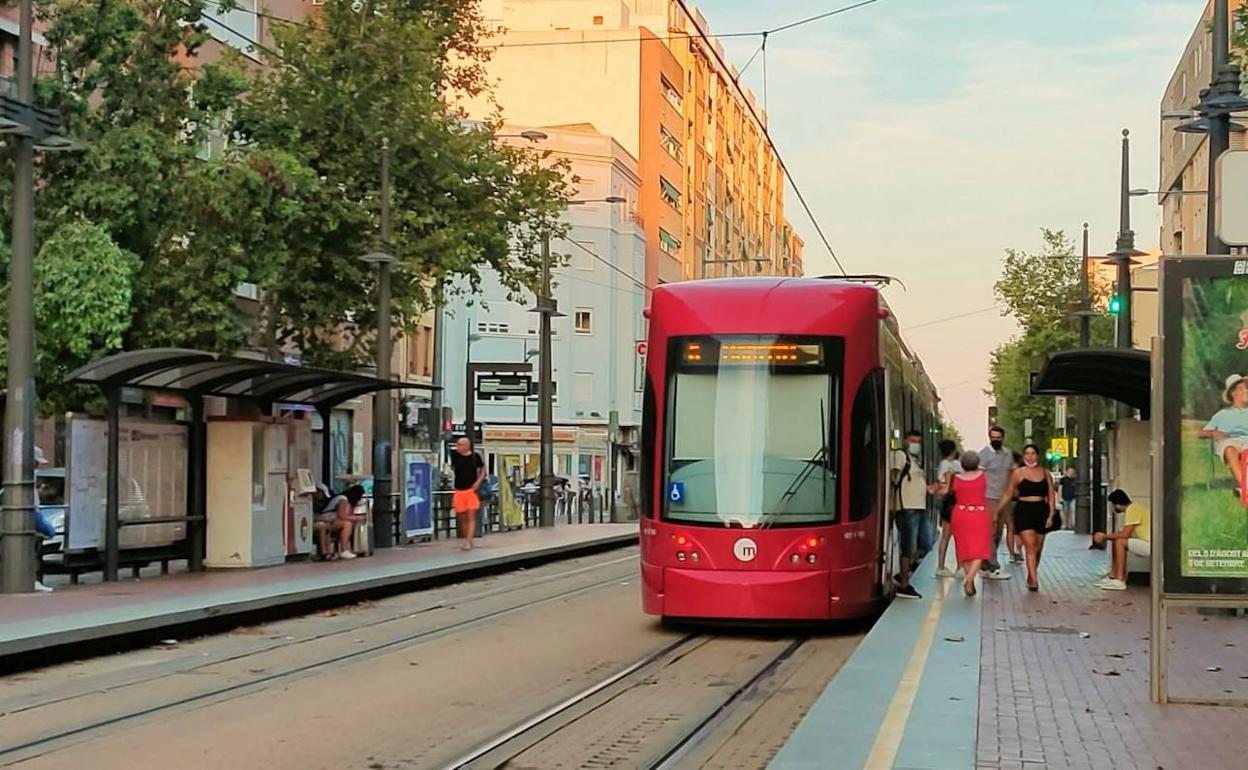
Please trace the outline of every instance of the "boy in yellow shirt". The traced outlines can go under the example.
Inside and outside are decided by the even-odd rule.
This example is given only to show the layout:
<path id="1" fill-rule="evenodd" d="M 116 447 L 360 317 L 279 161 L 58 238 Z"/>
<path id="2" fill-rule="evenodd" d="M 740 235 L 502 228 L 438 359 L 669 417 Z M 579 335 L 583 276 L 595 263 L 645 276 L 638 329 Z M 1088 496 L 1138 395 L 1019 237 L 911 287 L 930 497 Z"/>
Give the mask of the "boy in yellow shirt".
<path id="1" fill-rule="evenodd" d="M 1150 511 L 1144 506 L 1138 503 L 1133 503 L 1125 491 L 1117 488 L 1108 496 L 1108 500 L 1116 513 L 1124 513 L 1124 524 L 1121 530 L 1111 533 L 1096 533 L 1093 541 L 1099 544 L 1108 540 L 1113 542 L 1111 566 L 1109 574 L 1095 585 L 1104 590 L 1125 590 L 1127 554 L 1132 553 L 1148 559 L 1151 555 L 1151 520 Z"/>

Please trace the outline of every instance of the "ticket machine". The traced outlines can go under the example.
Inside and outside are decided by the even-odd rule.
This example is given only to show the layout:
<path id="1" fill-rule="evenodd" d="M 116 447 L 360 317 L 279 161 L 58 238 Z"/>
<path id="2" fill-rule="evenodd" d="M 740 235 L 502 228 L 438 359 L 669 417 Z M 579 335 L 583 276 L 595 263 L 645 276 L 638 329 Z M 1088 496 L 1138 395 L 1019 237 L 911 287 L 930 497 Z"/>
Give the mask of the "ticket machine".
<path id="1" fill-rule="evenodd" d="M 286 557 L 284 530 L 290 498 L 288 425 L 270 419 L 216 418 L 207 423 L 207 536 L 205 565 L 212 568 L 240 568 L 270 566 L 283 563 Z"/>

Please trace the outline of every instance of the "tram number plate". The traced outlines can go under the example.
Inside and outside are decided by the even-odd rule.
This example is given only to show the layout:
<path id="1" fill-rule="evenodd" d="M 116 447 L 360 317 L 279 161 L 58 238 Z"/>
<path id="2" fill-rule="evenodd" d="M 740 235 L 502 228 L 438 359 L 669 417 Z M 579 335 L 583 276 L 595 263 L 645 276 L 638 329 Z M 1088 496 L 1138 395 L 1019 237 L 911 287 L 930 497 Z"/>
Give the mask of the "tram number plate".
<path id="1" fill-rule="evenodd" d="M 685 499 L 685 486 L 684 482 L 678 481 L 669 482 L 668 495 L 669 501 L 674 504 L 682 504 Z"/>

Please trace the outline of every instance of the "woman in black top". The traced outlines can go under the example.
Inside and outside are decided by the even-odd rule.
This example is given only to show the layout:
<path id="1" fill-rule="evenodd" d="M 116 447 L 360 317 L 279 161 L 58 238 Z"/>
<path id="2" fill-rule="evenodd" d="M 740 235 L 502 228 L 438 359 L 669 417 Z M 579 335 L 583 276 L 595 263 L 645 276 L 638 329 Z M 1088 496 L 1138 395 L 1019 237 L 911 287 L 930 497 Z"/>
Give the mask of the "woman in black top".
<path id="1" fill-rule="evenodd" d="M 1003 496 L 1002 510 L 1009 500 L 1017 498 L 1014 511 L 1014 526 L 1023 544 L 1027 573 L 1027 588 L 1032 591 L 1038 591 L 1038 569 L 1043 549 L 1045 535 L 1054 525 L 1054 492 L 1051 475 L 1039 463 L 1040 453 L 1037 445 L 1029 444 L 1023 449 L 1023 465 L 1012 472 L 1006 492 Z"/>

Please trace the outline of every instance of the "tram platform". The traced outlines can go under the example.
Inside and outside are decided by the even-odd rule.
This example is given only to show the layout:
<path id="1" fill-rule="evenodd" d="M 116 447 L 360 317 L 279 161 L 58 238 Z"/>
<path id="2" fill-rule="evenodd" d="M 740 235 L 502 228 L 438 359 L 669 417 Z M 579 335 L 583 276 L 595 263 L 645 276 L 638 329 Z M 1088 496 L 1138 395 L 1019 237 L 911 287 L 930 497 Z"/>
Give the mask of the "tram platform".
<path id="1" fill-rule="evenodd" d="M 123 637 L 155 633 L 205 622 L 226 622 L 284 608 L 348 600 L 354 597 L 506 569 L 635 543 L 639 537 L 637 523 L 571 525 L 492 534 L 479 540 L 471 552 L 462 551 L 458 540 L 440 540 L 388 549 L 351 561 L 291 563 L 271 568 L 154 575 L 108 583 L 58 586 L 53 593 L 0 596 L 0 671 L 12 657 L 71 645 L 115 641 Z"/>
<path id="2" fill-rule="evenodd" d="M 772 769 L 854 768 L 924 770 L 1060 768 L 1137 768 L 1240 767 L 1248 750 L 1248 736 L 1241 728 L 1248 709 L 1202 705 L 1151 703 L 1149 689 L 1149 589 L 1141 584 L 1120 592 L 1103 591 L 1091 585 L 1108 569 L 1107 553 L 1087 550 L 1088 537 L 1062 531 L 1049 536 L 1041 572 L 1041 591 L 1027 592 L 1021 565 L 1010 567 L 1013 580 L 985 582 L 975 599 L 963 597 L 960 580 L 935 580 L 935 557 L 926 558 L 914 580 L 923 600 L 895 600 L 807 714 L 771 765 Z M 1192 699 L 1248 699 L 1248 617 L 1175 611 L 1171 613 L 1170 694 Z"/>

